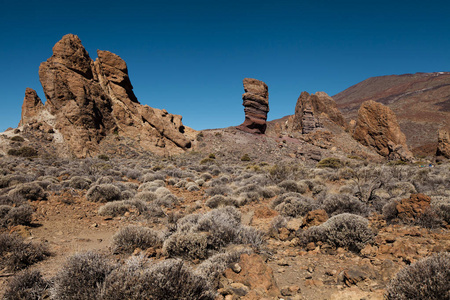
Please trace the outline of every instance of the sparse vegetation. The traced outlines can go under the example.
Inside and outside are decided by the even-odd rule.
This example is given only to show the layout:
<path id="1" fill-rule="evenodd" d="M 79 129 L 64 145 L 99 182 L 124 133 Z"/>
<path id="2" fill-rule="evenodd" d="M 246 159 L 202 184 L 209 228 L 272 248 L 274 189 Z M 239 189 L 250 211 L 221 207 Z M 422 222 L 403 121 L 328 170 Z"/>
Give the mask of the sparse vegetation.
<path id="1" fill-rule="evenodd" d="M 327 168 L 338 169 L 344 166 L 343 162 L 339 159 L 337 158 L 331 157 L 329 158 L 325 158 L 319 161 L 317 165 L 318 168 Z"/>
<path id="2" fill-rule="evenodd" d="M 94 252 L 86 252 L 73 255 L 66 262 L 60 271 L 56 274 L 51 292 L 54 299 L 79 300 L 85 300 L 96 299 L 101 287 L 107 276 L 113 269 L 112 263 L 104 256 Z"/>
<path id="3" fill-rule="evenodd" d="M 137 248 L 144 250 L 150 247 L 161 247 L 161 239 L 157 232 L 149 228 L 138 226 L 130 225 L 119 230 L 113 237 L 113 251 L 116 253 L 131 253 Z"/>
<path id="4" fill-rule="evenodd" d="M 8 150 L 8 155 L 22 157 L 34 157 L 38 156 L 38 154 L 37 150 L 33 148 L 28 146 L 25 146 L 18 149 L 12 149 Z"/>
<path id="5" fill-rule="evenodd" d="M 0 236 L 0 267 L 5 268 L 12 271 L 20 270 L 26 268 L 31 265 L 44 259 L 50 254 L 46 246 L 42 244 L 35 244 L 24 242 L 23 239 L 16 235 L 11 234 L 1 233 Z"/>
<path id="6" fill-rule="evenodd" d="M 359 252 L 368 243 L 373 242 L 375 236 L 372 230 L 370 229 L 368 220 L 361 216 L 347 213 L 342 213 L 331 218 L 324 223 L 318 226 L 313 226 L 302 232 L 301 231 L 300 237 L 304 245 L 310 242 L 318 243 L 319 242 L 327 243 L 332 246 L 337 247 L 343 247 L 352 251 Z"/>
<path id="7" fill-rule="evenodd" d="M 436 300 L 450 299 L 450 254 L 447 252 L 442 252 L 421 260 L 401 270 L 389 284 L 386 293 L 386 298 L 389 300 L 419 300 L 423 299 Z"/>
<path id="8" fill-rule="evenodd" d="M 100 185 L 95 185 L 90 188 L 87 192 L 86 197 L 88 201 L 97 202 L 107 202 L 111 201 L 120 200 L 121 198 L 121 192 L 119 188 L 111 184 L 98 184 Z"/>
<path id="9" fill-rule="evenodd" d="M 23 137 L 19 136 L 13 136 L 12 138 L 11 136 L 11 141 L 22 142 L 26 141 L 25 140 Z"/>
<path id="10" fill-rule="evenodd" d="M 16 275 L 9 281 L 4 293 L 3 300 L 15 300 L 19 299 L 24 300 L 37 300 L 44 299 L 44 293 L 50 285 L 50 283 L 44 279 L 39 271 L 34 271 L 24 270 Z"/>
<path id="11" fill-rule="evenodd" d="M 111 156 L 107 163 L 98 157 L 85 159 L 68 159 L 26 158 L 7 156 L 0 159 L 0 246 L 6 249 L 0 255 L 0 270 L 8 275 L 7 299 L 41 299 L 45 297 L 55 299 L 176 299 L 175 293 L 189 299 L 214 299 L 218 293 L 235 297 L 245 293 L 252 295 L 256 291 L 251 284 L 234 280 L 232 276 L 250 276 L 249 270 L 257 270 L 259 266 L 249 266 L 241 254 L 255 253 L 263 266 L 271 266 L 274 271 L 292 269 L 302 277 L 322 278 L 327 289 L 337 291 L 337 285 L 360 287 L 345 276 L 352 275 L 350 267 L 363 271 L 361 277 L 376 290 L 386 288 L 386 276 L 392 278 L 399 268 L 423 257 L 447 249 L 442 237 L 448 233 L 450 198 L 450 169 L 447 163 L 431 168 L 409 165 L 372 164 L 362 160 L 346 160 L 339 169 L 317 167 L 316 161 L 280 159 L 275 165 L 260 162 L 260 157 L 255 154 L 251 164 L 240 160 L 242 152 L 227 153 L 218 149 L 207 148 L 207 152 L 172 156 L 162 159 L 148 155 L 129 160 Z M 62 256 L 76 249 L 101 249 L 98 253 L 80 253 L 66 262 L 54 278 L 49 278 L 46 260 L 31 269 L 40 269 L 46 280 L 38 273 L 18 273 L 49 255 L 48 250 L 38 242 L 45 240 L 46 231 L 52 247 Z M 431 197 L 430 206 L 407 221 L 400 218 L 402 201 L 419 192 Z M 312 291 L 322 292 L 325 288 L 318 286 L 302 292 L 313 300 Z M 212 159 L 213 163 L 199 164 L 201 158 Z M 105 242 L 104 235 L 113 236 L 111 243 Z M 276 274 L 283 281 L 289 272 Z M 297 284 L 303 289 L 307 278 Z M 11 235 L 5 232 L 13 232 L 25 236 Z M 179 281 L 179 276 L 192 279 Z M 53 230 L 53 222 L 59 222 Z M 284 289 L 283 293 L 295 293 Z M 212 138 L 207 132 L 205 139 Z"/>

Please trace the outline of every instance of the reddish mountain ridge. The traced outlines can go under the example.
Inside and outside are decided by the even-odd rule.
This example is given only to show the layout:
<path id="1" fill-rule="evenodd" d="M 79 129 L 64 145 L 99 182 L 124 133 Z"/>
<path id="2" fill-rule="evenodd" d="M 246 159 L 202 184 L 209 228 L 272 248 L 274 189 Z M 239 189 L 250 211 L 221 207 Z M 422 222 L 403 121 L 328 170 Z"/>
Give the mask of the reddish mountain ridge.
<path id="1" fill-rule="evenodd" d="M 347 120 L 356 119 L 358 110 L 361 105 L 364 101 L 371 100 L 384 104 L 391 108 L 397 116 L 400 125 L 407 138 L 408 145 L 417 152 L 421 152 L 431 154 L 436 151 L 437 137 L 438 128 L 450 126 L 450 122 L 449 118 L 450 114 L 450 72 L 437 72 L 435 73 L 422 73 L 373 77 L 365 80 L 339 93 L 333 97 L 344 116 Z"/>

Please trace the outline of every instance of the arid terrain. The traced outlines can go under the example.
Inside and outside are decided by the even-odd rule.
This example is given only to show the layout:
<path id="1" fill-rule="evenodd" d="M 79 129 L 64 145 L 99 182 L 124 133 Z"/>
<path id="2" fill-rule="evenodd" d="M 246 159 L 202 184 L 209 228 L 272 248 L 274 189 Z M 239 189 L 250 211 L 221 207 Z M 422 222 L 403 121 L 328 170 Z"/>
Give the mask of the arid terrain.
<path id="1" fill-rule="evenodd" d="M 251 154 L 235 160 L 209 153 L 190 152 L 182 155 L 165 158 L 149 156 L 132 159 L 53 159 L 1 157 L 2 235 L 19 236 L 25 244 L 43 245 L 45 254 L 15 253 L 15 249 L 2 249 L 1 257 L 3 293 L 9 279 L 23 269 L 39 271 L 47 283 L 42 295 L 64 295 L 65 299 L 87 299 L 57 284 L 75 284 L 78 279 L 62 278 L 70 268 L 67 259 L 73 255 L 90 251 L 102 254 L 96 263 L 108 262 L 118 268 L 136 258 L 149 266 L 179 258 L 192 274 L 209 279 L 206 286 L 216 299 L 340 299 L 382 299 L 388 285 L 398 271 L 425 257 L 450 250 L 449 227 L 449 164 L 444 164 L 430 168 L 417 164 L 401 165 L 371 164 L 359 159 L 344 159 L 337 162 L 323 161 L 316 165 L 263 161 L 255 162 Z M 343 216 L 350 219 L 345 222 L 361 222 L 354 230 L 342 228 L 323 236 L 310 228 L 328 228 L 330 221 Z M 88 293 L 98 299 L 113 299 L 101 289 L 109 289 L 104 278 L 88 278 L 97 281 Z M 118 231 L 135 230 L 119 238 Z"/>

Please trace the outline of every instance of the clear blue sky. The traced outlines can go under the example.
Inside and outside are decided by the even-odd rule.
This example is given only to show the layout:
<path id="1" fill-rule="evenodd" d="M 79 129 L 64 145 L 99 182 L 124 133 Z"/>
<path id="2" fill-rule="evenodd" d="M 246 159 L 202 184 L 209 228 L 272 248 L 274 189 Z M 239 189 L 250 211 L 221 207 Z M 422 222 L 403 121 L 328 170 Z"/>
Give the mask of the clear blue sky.
<path id="1" fill-rule="evenodd" d="M 45 98 L 38 77 L 39 64 L 52 55 L 52 47 L 64 34 L 71 33 L 78 35 L 91 57 L 95 59 L 97 49 L 108 50 L 119 55 L 127 62 L 131 81 L 136 95 L 141 103 L 182 115 L 184 124 L 195 129 L 216 128 L 241 124 L 244 118 L 241 96 L 243 92 L 242 79 L 248 76 L 262 80 L 269 85 L 269 121 L 294 113 L 294 107 L 299 94 L 305 90 L 309 92 L 323 91 L 333 95 L 369 77 L 384 75 L 423 72 L 450 71 L 450 1 L 383 1 L 287 1 L 179 0 L 153 1 L 83 1 L 24 1 L 0 0 L 0 131 L 18 125 L 25 88 L 30 87 L 36 90 L 44 102 Z"/>

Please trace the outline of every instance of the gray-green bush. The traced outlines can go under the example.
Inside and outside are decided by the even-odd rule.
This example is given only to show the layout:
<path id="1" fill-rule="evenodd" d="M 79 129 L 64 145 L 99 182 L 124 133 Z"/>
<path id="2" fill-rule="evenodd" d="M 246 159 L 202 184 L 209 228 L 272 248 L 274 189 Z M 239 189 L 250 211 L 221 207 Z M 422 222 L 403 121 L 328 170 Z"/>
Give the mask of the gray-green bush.
<path id="1" fill-rule="evenodd" d="M 367 244 L 373 242 L 375 235 L 368 225 L 368 220 L 361 216 L 347 213 L 343 213 L 330 218 L 324 223 L 318 226 L 313 226 L 305 230 L 300 233 L 300 239 L 304 245 L 310 242 L 323 242 L 335 247 L 341 247 L 346 248 L 352 251 L 359 252 Z"/>
<path id="2" fill-rule="evenodd" d="M 420 300 L 424 299 L 431 300 L 439 300 L 450 299 L 450 253 L 446 252 L 443 252 L 423 259 L 401 270 L 389 284 L 385 295 L 387 300 Z"/>

